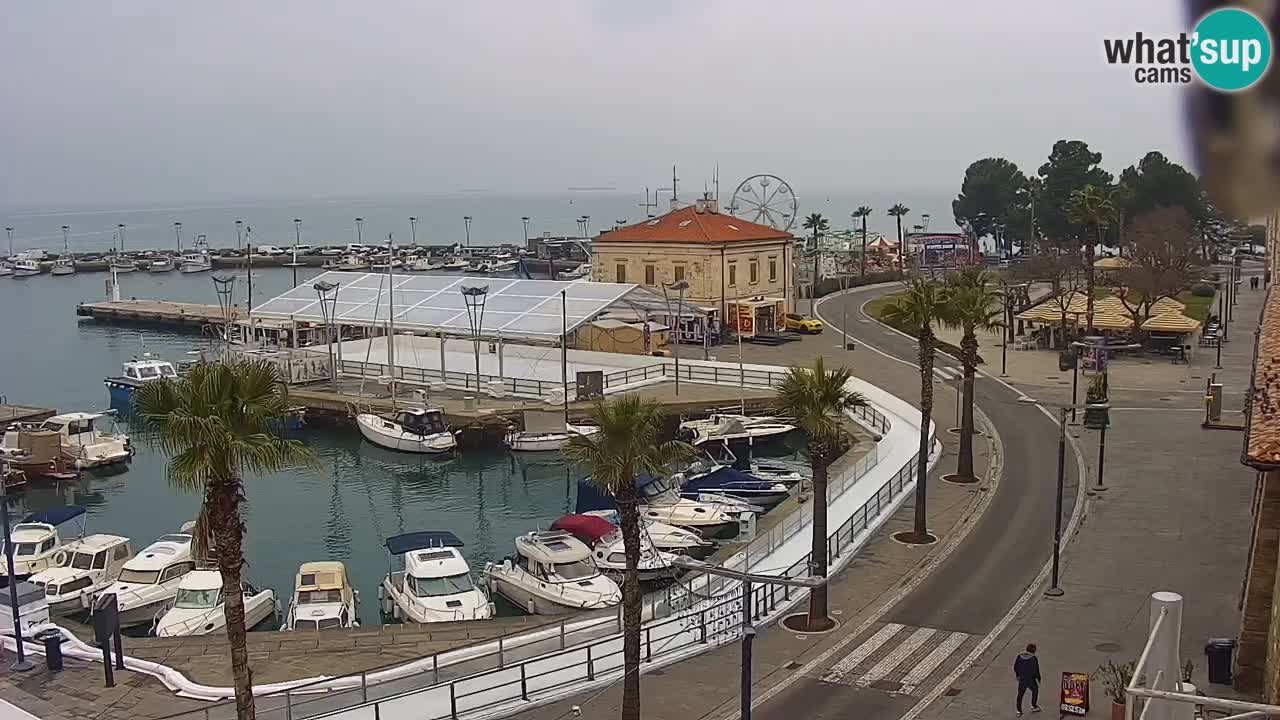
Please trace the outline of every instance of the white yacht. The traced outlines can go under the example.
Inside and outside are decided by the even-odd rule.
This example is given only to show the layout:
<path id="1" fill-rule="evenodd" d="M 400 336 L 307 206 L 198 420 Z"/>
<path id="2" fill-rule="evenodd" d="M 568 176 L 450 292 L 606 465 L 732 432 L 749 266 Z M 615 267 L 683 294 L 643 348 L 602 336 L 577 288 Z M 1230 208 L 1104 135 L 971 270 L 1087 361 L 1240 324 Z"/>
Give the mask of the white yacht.
<path id="1" fill-rule="evenodd" d="M 14 577 L 18 581 L 25 580 L 32 575 L 57 565 L 55 560 L 66 544 L 57 529 L 59 525 L 85 515 L 85 507 L 70 505 L 30 514 L 11 528 L 8 542 L 13 546 Z M 0 579 L 7 584 L 9 580 L 7 563 L 0 561 Z M 82 519 L 78 538 L 84 535 L 84 524 Z"/>
<path id="2" fill-rule="evenodd" d="M 516 558 L 508 557 L 500 563 L 488 563 L 484 572 L 490 589 L 531 614 L 553 615 L 612 607 L 621 602 L 621 591 L 614 581 L 601 573 L 591 560 L 591 552 L 583 543 L 567 532 L 550 530 L 530 532 L 515 539 Z"/>
<path id="3" fill-rule="evenodd" d="M 640 507 L 641 516 L 648 520 L 690 529 L 708 539 L 734 536 L 739 528 L 739 518 L 743 508 L 735 504 L 723 502 L 718 498 L 711 502 L 682 497 L 671 491 L 647 498 L 647 503 Z"/>
<path id="4" fill-rule="evenodd" d="M 74 260 L 69 256 L 64 256 L 55 261 L 51 269 L 51 274 L 55 276 L 66 276 L 75 274 L 76 270 L 76 266 Z"/>
<path id="5" fill-rule="evenodd" d="M 753 444 L 781 437 L 794 431 L 797 427 L 772 417 L 755 417 L 726 414 L 713 414 L 705 419 L 680 422 L 678 436 L 696 446 L 712 442 L 719 443 L 746 438 Z"/>
<path id="6" fill-rule="evenodd" d="M 715 551 L 717 546 L 691 530 L 648 519 L 642 512 L 640 519 L 642 526 L 641 531 L 657 549 L 675 554 L 685 555 L 700 559 L 707 557 Z M 616 526 L 621 524 L 616 510 L 592 510 L 582 514 L 600 517 Z"/>
<path id="7" fill-rule="evenodd" d="M 0 277 L 13 275 L 14 271 L 13 267 L 9 262 L 5 261 L 6 262 L 0 262 Z"/>
<path id="8" fill-rule="evenodd" d="M 599 516 L 590 514 L 571 514 L 560 518 L 552 526 L 552 530 L 561 530 L 568 532 L 591 548 L 591 558 L 596 567 L 620 583 L 626 569 L 625 544 L 619 527 Z M 640 536 L 640 558 L 638 566 L 639 579 L 643 582 L 652 582 L 671 579 L 679 572 L 672 562 L 674 554 L 658 550 L 642 530 Z"/>
<path id="9" fill-rule="evenodd" d="M 42 269 L 38 261 L 31 259 L 21 259 L 13 263 L 13 277 L 18 278 L 23 278 L 38 275 L 42 273 Z"/>
<path id="10" fill-rule="evenodd" d="M 559 451 L 575 435 L 590 437 L 598 433 L 601 428 L 591 425 L 578 425 L 566 423 L 563 430 L 546 432 L 532 431 L 512 431 L 507 433 L 504 438 L 505 444 L 513 451 L 535 452 L 540 451 Z"/>
<path id="11" fill-rule="evenodd" d="M 199 248 L 182 254 L 179 268 L 181 273 L 188 274 L 198 273 L 212 270 L 212 262 L 209 254 L 207 248 Z"/>
<path id="12" fill-rule="evenodd" d="M 187 574 L 180 580 L 173 603 L 156 622 L 155 634 L 160 637 L 191 636 L 206 635 L 222 629 L 226 624 L 222 576 L 218 570 L 196 570 Z M 251 629 L 272 617 L 276 611 L 276 599 L 273 591 L 269 589 L 258 589 L 246 582 L 241 582 L 241 591 L 243 596 L 245 630 Z"/>
<path id="13" fill-rule="evenodd" d="M 121 405 L 127 407 L 131 406 L 135 391 L 144 384 L 161 380 L 177 378 L 178 374 L 172 363 L 154 357 L 149 353 L 144 353 L 141 358 L 135 358 L 122 364 L 121 375 L 107 378 L 103 381 L 109 391 L 110 400 L 113 407 Z"/>
<path id="14" fill-rule="evenodd" d="M 458 549 L 464 545 L 454 534 L 444 531 L 426 531 L 398 535 L 387 539 L 386 546 L 392 557 L 392 567 L 381 583 L 379 593 L 383 613 L 406 622 L 423 623 L 488 619 L 494 616 L 494 607 L 485 591 L 473 584 L 469 565 Z"/>
<path id="15" fill-rule="evenodd" d="M 128 461 L 134 454 L 128 434 L 100 430 L 96 423 L 107 415 L 100 413 L 77 412 L 52 416 L 44 422 L 43 429 L 60 433 L 63 453 L 78 469 L 98 467 Z"/>
<path id="16" fill-rule="evenodd" d="M 32 575 L 28 581 L 44 589 L 51 615 L 73 615 L 90 609 L 95 595 L 113 583 L 125 564 L 133 555 L 128 538 L 106 534 L 94 534 L 62 546 L 54 555 L 55 566 Z"/>
<path id="17" fill-rule="evenodd" d="M 162 273 L 169 272 L 175 269 L 175 264 L 173 259 L 168 256 L 161 256 L 150 260 L 146 268 L 149 273 Z"/>
<path id="18" fill-rule="evenodd" d="M 196 568 L 192 555 L 192 536 L 187 532 L 163 535 L 125 563 L 116 579 L 101 594 L 115 594 L 117 602 L 121 627 L 151 626 L 160 612 L 168 606 L 177 593 L 180 580 Z"/>
<path id="19" fill-rule="evenodd" d="M 407 408 L 397 413 L 393 420 L 379 415 L 367 413 L 357 415 L 356 420 L 361 433 L 366 440 L 379 446 L 404 452 L 433 454 L 449 452 L 456 448 L 456 441 L 446 422 L 443 411 L 437 408 Z"/>
<path id="20" fill-rule="evenodd" d="M 323 561 L 303 563 L 298 569 L 291 603 L 281 629 L 283 631 L 300 631 L 358 627 L 358 592 L 351 587 L 343 562 Z"/>

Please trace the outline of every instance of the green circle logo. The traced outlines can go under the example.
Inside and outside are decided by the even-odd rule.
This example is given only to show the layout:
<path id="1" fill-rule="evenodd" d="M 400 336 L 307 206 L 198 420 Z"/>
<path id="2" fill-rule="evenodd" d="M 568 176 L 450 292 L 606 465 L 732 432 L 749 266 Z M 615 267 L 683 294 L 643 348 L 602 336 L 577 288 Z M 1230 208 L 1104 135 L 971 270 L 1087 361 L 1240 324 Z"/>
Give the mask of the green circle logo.
<path id="1" fill-rule="evenodd" d="M 1249 88 L 1260 80 L 1269 68 L 1272 54 L 1272 39 L 1266 26 L 1253 13 L 1237 8 L 1224 8 L 1206 14 L 1194 28 L 1192 63 L 1201 79 L 1212 88 L 1223 91 L 1232 92 Z"/>

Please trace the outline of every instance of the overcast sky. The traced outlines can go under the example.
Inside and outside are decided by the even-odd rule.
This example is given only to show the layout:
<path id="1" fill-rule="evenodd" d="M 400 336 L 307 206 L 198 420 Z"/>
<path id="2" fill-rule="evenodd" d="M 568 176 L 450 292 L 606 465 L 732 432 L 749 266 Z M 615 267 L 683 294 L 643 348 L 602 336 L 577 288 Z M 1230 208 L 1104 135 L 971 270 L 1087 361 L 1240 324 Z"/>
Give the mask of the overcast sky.
<path id="1" fill-rule="evenodd" d="M 1154 147 L 1186 163 L 1176 88 L 1135 85 L 1130 70 L 1105 65 L 1102 37 L 1180 30 L 1179 3 L 1165 1 L 887 0 L 548 0 L 505 2 L 271 0 L 206 2 L 68 0 L 9 3 L 0 30 L 0 204 L 25 208 L 107 203 L 430 194 L 477 188 L 516 192 L 556 192 L 571 186 L 615 186 L 624 191 L 658 183 L 675 161 L 700 183 L 717 161 L 726 180 L 758 172 L 778 173 L 798 187 L 832 190 L 956 188 L 968 162 L 999 154 L 1034 172 L 1056 138 L 1085 138 L 1116 171 Z"/>

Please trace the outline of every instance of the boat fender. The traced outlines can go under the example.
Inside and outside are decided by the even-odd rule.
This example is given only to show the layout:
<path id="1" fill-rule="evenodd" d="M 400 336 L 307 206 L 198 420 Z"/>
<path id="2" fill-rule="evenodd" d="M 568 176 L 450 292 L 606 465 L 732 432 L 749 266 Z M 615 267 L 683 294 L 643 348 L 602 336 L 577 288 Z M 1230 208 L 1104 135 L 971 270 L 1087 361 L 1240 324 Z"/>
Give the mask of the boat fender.
<path id="1" fill-rule="evenodd" d="M 69 553 L 64 550 L 59 550 L 53 555 L 52 562 L 57 567 L 65 567 L 70 559 Z"/>
<path id="2" fill-rule="evenodd" d="M 536 615 L 536 610 L 534 601 L 531 597 L 526 604 L 526 610 L 529 615 Z"/>

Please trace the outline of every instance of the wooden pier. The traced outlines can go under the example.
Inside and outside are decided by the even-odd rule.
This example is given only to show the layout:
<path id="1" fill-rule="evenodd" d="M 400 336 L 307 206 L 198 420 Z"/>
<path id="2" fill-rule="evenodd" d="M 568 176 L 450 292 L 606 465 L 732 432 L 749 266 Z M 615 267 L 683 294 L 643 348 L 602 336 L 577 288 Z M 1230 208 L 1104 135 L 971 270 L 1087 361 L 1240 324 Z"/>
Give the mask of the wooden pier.
<path id="1" fill-rule="evenodd" d="M 0 427 L 13 423 L 22 422 L 41 422 L 56 414 L 55 410 L 50 409 L 7 404 L 0 403 Z"/>
<path id="2" fill-rule="evenodd" d="M 99 321 L 150 324 L 199 328 L 209 324 L 220 325 L 224 322 L 222 311 L 218 305 L 132 299 L 130 300 L 88 302 L 77 305 L 76 314 L 81 317 L 89 317 Z"/>

